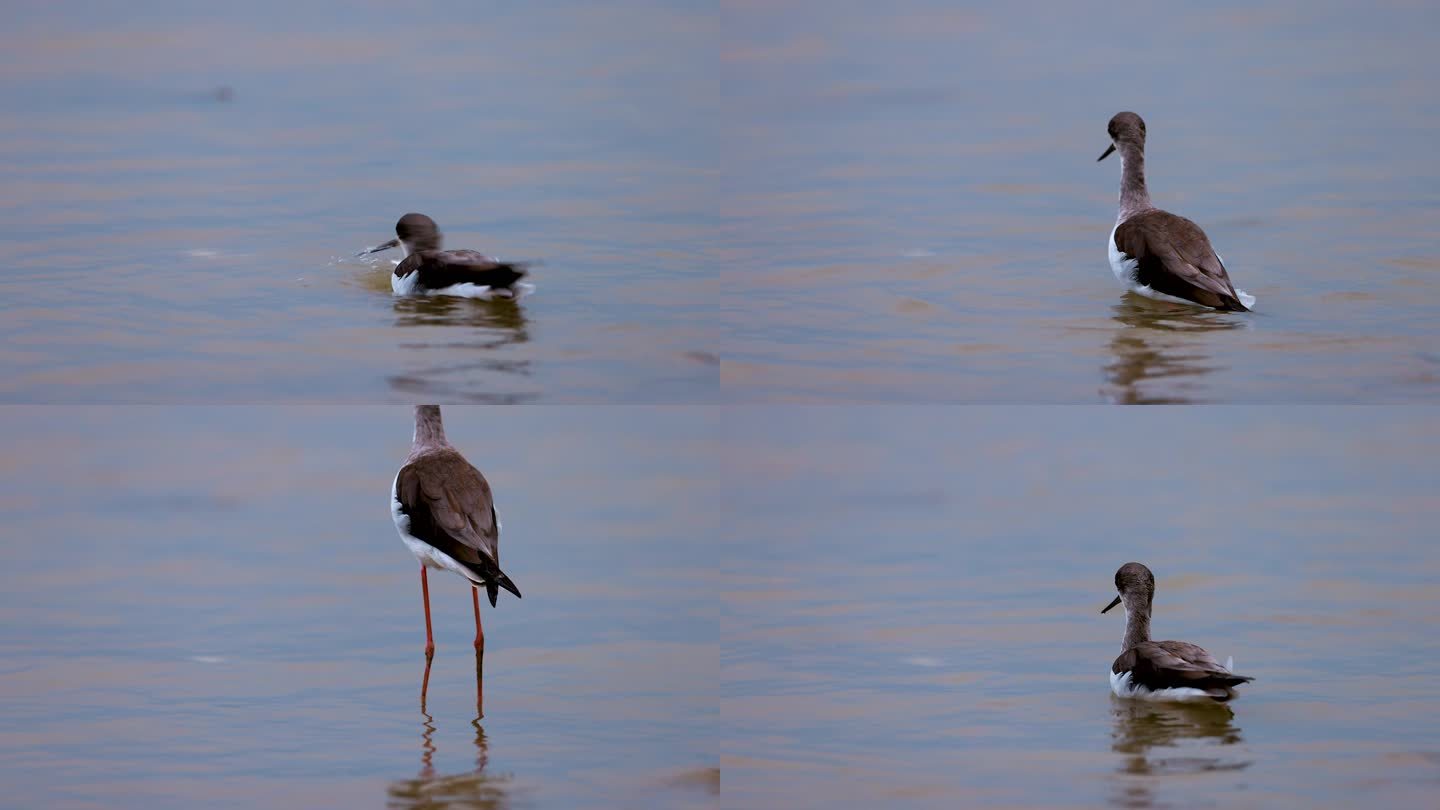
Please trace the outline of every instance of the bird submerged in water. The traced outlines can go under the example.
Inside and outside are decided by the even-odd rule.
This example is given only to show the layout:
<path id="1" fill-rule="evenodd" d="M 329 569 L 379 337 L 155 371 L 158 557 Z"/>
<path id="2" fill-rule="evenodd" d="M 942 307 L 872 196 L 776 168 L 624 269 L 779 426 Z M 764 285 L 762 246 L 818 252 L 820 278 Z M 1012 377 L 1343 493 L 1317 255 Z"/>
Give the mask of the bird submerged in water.
<path id="1" fill-rule="evenodd" d="M 529 274 L 525 263 L 502 262 L 472 250 L 442 250 L 442 234 L 435 222 L 427 216 L 419 213 L 408 213 L 401 217 L 396 226 L 397 238 L 362 252 L 362 256 L 400 246 L 405 255 L 395 268 L 391 278 L 392 291 L 401 295 L 443 295 L 483 299 L 502 298 L 516 298 L 534 288 L 520 281 Z"/>
<path id="2" fill-rule="evenodd" d="M 1231 669 L 1232 661 L 1222 666 L 1209 652 L 1194 644 L 1176 641 L 1151 641 L 1149 624 L 1154 591 L 1154 576 L 1147 566 L 1131 561 L 1123 566 L 1114 574 L 1118 596 L 1101 611 L 1102 615 L 1122 603 L 1126 614 L 1126 627 L 1121 654 L 1112 665 L 1110 679 L 1111 689 L 1118 697 L 1160 701 L 1184 701 L 1207 700 L 1223 702 L 1235 697 L 1235 687 L 1255 679 L 1234 674 Z"/>
<path id="3" fill-rule="evenodd" d="M 1108 130 L 1112 143 L 1098 161 L 1118 150 L 1123 165 L 1118 218 L 1109 239 L 1108 254 L 1113 273 L 1130 290 L 1151 299 L 1201 305 L 1223 311 L 1250 311 L 1256 298 L 1233 286 L 1223 263 L 1199 225 L 1190 220 L 1155 207 L 1150 200 L 1144 172 L 1145 122 L 1134 112 L 1120 112 L 1109 121 Z"/>

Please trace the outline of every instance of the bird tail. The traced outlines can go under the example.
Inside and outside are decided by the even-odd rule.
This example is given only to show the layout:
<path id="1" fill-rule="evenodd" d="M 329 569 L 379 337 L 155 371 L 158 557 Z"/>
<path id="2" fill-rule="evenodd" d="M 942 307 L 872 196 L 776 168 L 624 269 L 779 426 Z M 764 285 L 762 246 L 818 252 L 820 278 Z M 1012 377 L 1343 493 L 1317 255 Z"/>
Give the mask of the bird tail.
<path id="1" fill-rule="evenodd" d="M 1217 303 L 1211 306 L 1220 311 L 1241 312 L 1248 312 L 1252 310 L 1239 295 L 1227 294 L 1217 296 Z M 1248 296 L 1252 305 L 1255 299 Z"/>
<path id="2" fill-rule="evenodd" d="M 1226 672 L 1224 673 L 1217 672 L 1209 674 L 1208 685 L 1228 689 L 1250 682 L 1254 680 L 1254 676 L 1244 676 Z"/>
<path id="3" fill-rule="evenodd" d="M 492 607 L 496 607 L 499 589 L 503 588 L 512 593 L 518 598 L 523 598 L 520 592 L 511 579 L 496 567 L 492 576 L 485 584 L 487 595 Z"/>
<path id="4" fill-rule="evenodd" d="M 499 279 L 495 286 L 504 287 L 510 287 L 529 274 L 530 262 L 501 262 L 496 265 L 497 276 L 501 273 L 508 273 L 508 278 Z"/>

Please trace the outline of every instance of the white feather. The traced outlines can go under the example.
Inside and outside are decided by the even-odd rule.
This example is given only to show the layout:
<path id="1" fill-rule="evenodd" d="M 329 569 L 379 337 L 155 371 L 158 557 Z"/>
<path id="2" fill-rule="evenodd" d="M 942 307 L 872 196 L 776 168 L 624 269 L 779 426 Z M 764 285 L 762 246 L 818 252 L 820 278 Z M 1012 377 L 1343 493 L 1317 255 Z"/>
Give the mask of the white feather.
<path id="1" fill-rule="evenodd" d="M 1162 702 L 1210 701 L 1214 699 L 1204 690 L 1187 687 L 1176 687 L 1153 690 L 1141 685 L 1131 684 L 1131 673 L 1127 671 L 1120 673 L 1108 673 L 1112 692 L 1122 698 Z"/>
<path id="2" fill-rule="evenodd" d="M 391 279 L 392 291 L 398 295 L 410 295 L 417 292 L 419 275 L 417 270 L 412 272 L 402 277 L 397 275 L 392 272 Z"/>
<path id="3" fill-rule="evenodd" d="M 436 289 L 422 289 L 419 285 L 419 271 L 413 271 L 404 276 L 391 275 L 392 291 L 398 295 L 434 295 L 472 298 L 484 300 L 503 299 L 518 299 L 534 291 L 535 287 L 529 283 L 518 282 L 511 288 L 492 289 L 491 287 L 467 282 Z"/>

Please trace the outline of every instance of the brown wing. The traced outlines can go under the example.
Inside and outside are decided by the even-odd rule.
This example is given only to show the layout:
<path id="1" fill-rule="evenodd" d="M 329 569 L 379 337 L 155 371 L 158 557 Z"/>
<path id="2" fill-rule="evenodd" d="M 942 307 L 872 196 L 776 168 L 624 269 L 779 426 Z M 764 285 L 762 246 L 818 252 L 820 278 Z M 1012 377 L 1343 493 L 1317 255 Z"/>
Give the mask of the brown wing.
<path id="1" fill-rule="evenodd" d="M 1117 227 L 1114 238 L 1117 249 L 1124 255 L 1137 261 L 1136 282 L 1163 293 L 1226 311 L 1249 311 L 1239 299 L 1224 267 L 1201 228 L 1190 220 L 1164 211 L 1154 210 L 1134 216 Z"/>
<path id="2" fill-rule="evenodd" d="M 425 455 L 402 468 L 397 479 L 396 489 L 401 508 L 410 519 L 410 535 L 430 544 L 488 579 L 492 570 L 498 570 L 498 533 L 490 487 L 482 475 L 455 451 L 446 450 Z"/>
<path id="3" fill-rule="evenodd" d="M 1157 646 L 1191 664 L 1211 671 L 1224 672 L 1229 672 L 1212 654 L 1197 645 L 1178 641 L 1160 641 L 1154 642 Z"/>
<path id="4" fill-rule="evenodd" d="M 519 263 L 499 262 L 473 250 L 427 250 L 412 253 L 396 267 L 395 274 L 401 278 L 414 270 L 420 271 L 420 283 L 428 289 L 441 289 L 457 284 L 470 283 L 495 288 L 506 288 L 527 275 L 526 265 Z"/>
<path id="5" fill-rule="evenodd" d="M 1195 645 L 1179 642 L 1144 642 L 1126 651 L 1112 664 L 1112 673 L 1130 672 L 1132 683 L 1154 690 L 1169 688 L 1193 688 L 1209 691 L 1219 697 L 1225 696 L 1230 688 L 1254 679 L 1249 677 L 1234 675 L 1223 668 L 1211 655 Z"/>

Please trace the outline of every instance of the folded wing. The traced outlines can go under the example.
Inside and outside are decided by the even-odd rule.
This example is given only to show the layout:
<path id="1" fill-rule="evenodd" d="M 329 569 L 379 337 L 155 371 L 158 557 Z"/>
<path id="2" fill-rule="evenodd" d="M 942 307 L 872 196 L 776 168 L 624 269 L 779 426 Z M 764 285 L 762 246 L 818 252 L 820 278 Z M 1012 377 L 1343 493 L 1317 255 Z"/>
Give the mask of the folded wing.
<path id="1" fill-rule="evenodd" d="M 478 471 L 457 454 L 444 453 L 420 459 L 402 468 L 396 480 L 396 496 L 401 508 L 410 519 L 409 534 L 433 546 L 472 571 L 477 584 L 504 587 L 518 597 L 521 593 L 499 568 L 498 557 L 499 532 L 489 485 Z"/>
<path id="2" fill-rule="evenodd" d="M 1201 228 L 1192 221 L 1165 211 L 1154 210 L 1134 216 L 1117 227 L 1114 237 L 1117 250 L 1137 262 L 1136 281 L 1156 291 L 1218 309 L 1232 311 L 1248 311 L 1236 292 L 1223 265 Z"/>
<path id="3" fill-rule="evenodd" d="M 1235 675 L 1225 668 L 1210 654 L 1198 646 L 1182 642 L 1146 642 L 1131 648 L 1117 658 L 1112 667 L 1114 673 L 1131 672 L 1131 683 L 1155 691 L 1172 688 L 1192 688 L 1205 691 L 1220 699 L 1228 697 L 1233 687 L 1251 681 L 1251 677 Z"/>
<path id="4" fill-rule="evenodd" d="M 396 267 L 395 274 L 401 278 L 416 270 L 420 272 L 421 284 L 430 289 L 440 289 L 460 284 L 473 284 L 497 289 L 510 287 L 528 274 L 524 263 L 501 262 L 472 250 L 428 250 L 413 253 Z"/>

